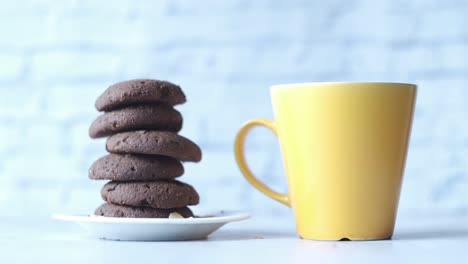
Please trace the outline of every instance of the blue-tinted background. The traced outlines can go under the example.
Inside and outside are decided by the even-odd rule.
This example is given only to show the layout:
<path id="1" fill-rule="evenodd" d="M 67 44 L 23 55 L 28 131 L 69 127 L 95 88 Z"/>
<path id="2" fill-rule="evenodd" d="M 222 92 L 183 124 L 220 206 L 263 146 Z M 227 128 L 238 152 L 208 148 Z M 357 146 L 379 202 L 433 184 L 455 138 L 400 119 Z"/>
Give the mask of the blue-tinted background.
<path id="1" fill-rule="evenodd" d="M 104 154 L 104 140 L 90 140 L 87 133 L 88 126 L 98 114 L 94 108 L 94 100 L 109 85 L 121 80 L 144 77 L 170 80 L 181 85 L 187 94 L 188 103 L 178 108 L 185 115 L 184 127 L 181 133 L 199 143 L 204 151 L 204 158 L 201 164 L 188 164 L 183 180 L 193 184 L 202 195 L 201 208 L 245 208 L 261 213 L 288 213 L 288 209 L 263 196 L 248 185 L 236 168 L 232 151 L 235 132 L 242 122 L 253 117 L 272 117 L 268 87 L 277 83 L 317 81 L 392 81 L 418 83 L 419 93 L 401 203 L 401 213 L 436 211 L 460 214 L 468 212 L 468 110 L 468 47 L 468 1 L 464 0 L 394 0 L 322 1 L 226 0 L 222 1 L 140 0 L 90 1 L 26 0 L 21 1 L 1 1 L 0 6 L 0 204 L 2 214 L 48 214 L 52 212 L 90 212 L 101 203 L 99 190 L 103 183 L 88 181 L 87 170 L 93 161 Z M 285 191 L 286 187 L 278 146 L 274 137 L 267 130 L 258 129 L 249 140 L 249 160 L 258 176 L 276 189 Z"/>

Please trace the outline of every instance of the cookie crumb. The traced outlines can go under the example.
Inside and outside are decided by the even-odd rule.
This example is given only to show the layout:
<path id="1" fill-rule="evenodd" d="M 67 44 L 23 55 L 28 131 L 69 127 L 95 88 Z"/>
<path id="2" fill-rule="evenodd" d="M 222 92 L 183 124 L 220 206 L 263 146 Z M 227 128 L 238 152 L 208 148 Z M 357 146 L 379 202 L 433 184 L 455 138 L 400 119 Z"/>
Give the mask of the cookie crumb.
<path id="1" fill-rule="evenodd" d="M 174 213 L 169 214 L 169 217 L 167 218 L 172 219 L 184 219 L 184 217 L 178 213 L 176 212 L 172 212 Z"/>

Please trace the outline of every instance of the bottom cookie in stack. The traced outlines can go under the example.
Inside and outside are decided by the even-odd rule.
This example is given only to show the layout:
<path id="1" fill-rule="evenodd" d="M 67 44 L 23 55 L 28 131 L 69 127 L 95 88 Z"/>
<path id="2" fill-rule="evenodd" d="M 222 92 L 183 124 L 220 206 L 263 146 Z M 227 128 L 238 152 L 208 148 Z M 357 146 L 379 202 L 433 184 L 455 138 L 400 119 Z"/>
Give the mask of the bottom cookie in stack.
<path id="1" fill-rule="evenodd" d="M 118 182 L 112 181 L 103 186 L 101 192 L 101 196 L 107 203 L 98 208 L 95 213 L 96 215 L 112 217 L 140 217 L 163 218 L 169 217 L 172 213 L 176 213 L 185 218 L 194 216 L 187 206 L 199 204 L 199 195 L 191 185 L 174 180 L 159 180 L 161 181 L 141 182 Z"/>
<path id="2" fill-rule="evenodd" d="M 124 206 L 105 203 L 96 209 L 95 215 L 99 216 L 114 217 L 139 218 L 171 218 L 172 215 L 178 216 L 185 218 L 195 217 L 192 212 L 188 207 L 184 207 L 172 209 L 157 209 L 145 207 L 138 207 Z"/>

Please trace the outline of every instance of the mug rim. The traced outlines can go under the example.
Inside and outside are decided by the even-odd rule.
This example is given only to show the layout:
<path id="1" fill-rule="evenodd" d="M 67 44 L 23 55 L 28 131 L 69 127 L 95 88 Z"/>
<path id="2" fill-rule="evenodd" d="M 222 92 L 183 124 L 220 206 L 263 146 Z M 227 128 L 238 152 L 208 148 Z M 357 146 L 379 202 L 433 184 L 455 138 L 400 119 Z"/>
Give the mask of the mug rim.
<path id="1" fill-rule="evenodd" d="M 370 82 L 362 81 L 339 81 L 335 82 L 306 82 L 300 83 L 280 84 L 272 85 L 270 88 L 271 91 L 279 89 L 290 89 L 301 87 L 305 85 L 309 86 L 330 85 L 336 85 L 351 84 L 356 85 L 360 84 L 364 84 L 387 85 L 402 85 L 406 86 L 415 87 L 416 89 L 417 85 L 416 84 L 399 82 L 378 82 L 368 81 Z"/>

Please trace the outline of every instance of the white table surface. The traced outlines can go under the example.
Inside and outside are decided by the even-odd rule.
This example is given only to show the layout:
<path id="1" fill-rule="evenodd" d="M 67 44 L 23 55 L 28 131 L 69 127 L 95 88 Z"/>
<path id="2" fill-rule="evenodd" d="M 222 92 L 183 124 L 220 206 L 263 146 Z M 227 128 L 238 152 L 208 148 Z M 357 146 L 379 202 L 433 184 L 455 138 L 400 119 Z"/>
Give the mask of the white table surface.
<path id="1" fill-rule="evenodd" d="M 208 240 L 185 242 L 126 242 L 106 241 L 90 238 L 81 233 L 81 229 L 73 224 L 42 218 L 37 219 L 13 217 L 3 217 L 0 221 L 0 264 L 19 263 L 59 263 L 63 264 L 76 263 L 84 264 L 99 263 L 241 263 L 425 263 L 468 263 L 468 218 L 463 216 L 451 217 L 434 215 L 421 217 L 399 217 L 393 240 L 365 242 L 327 242 L 303 240 L 297 238 L 292 217 L 272 218 L 254 216 L 252 219 L 227 225 L 212 235 Z"/>

